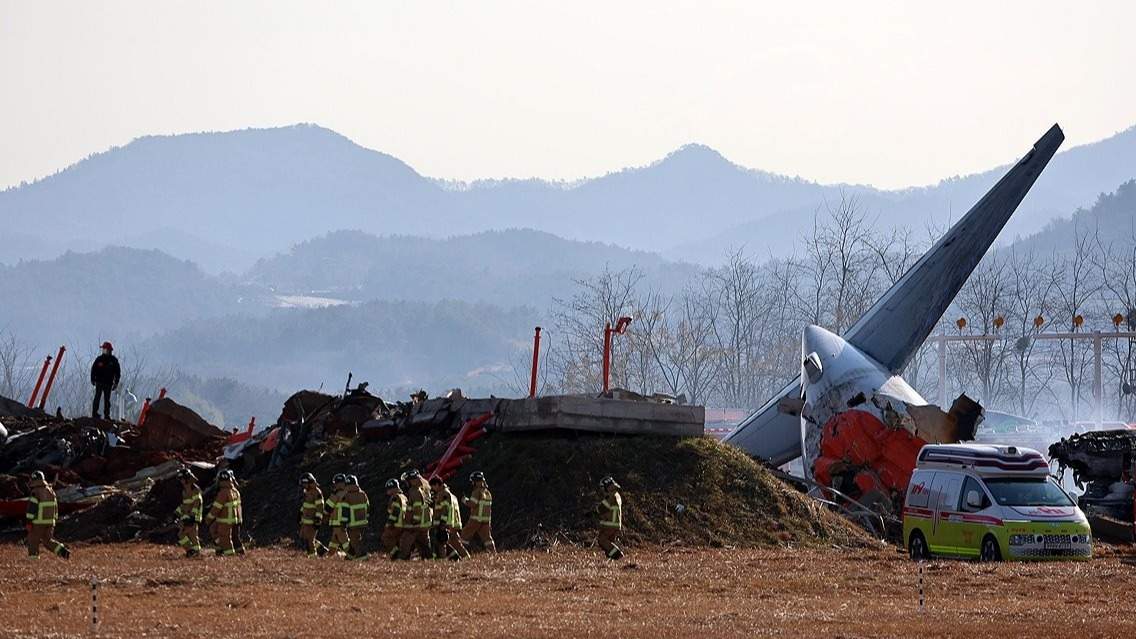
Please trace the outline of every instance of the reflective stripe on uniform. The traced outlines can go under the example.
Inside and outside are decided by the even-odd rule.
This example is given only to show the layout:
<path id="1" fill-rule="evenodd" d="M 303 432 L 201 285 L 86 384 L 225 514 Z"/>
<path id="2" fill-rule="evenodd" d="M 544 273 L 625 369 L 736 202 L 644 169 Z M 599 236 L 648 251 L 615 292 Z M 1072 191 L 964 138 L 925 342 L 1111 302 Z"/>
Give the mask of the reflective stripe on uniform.
<path id="1" fill-rule="evenodd" d="M 461 528 L 462 524 L 460 508 L 458 504 L 457 497 L 451 493 L 448 499 L 440 500 L 436 512 L 435 523 L 444 524 L 450 528 Z"/>
<path id="2" fill-rule="evenodd" d="M 29 513 L 28 517 L 32 519 L 31 523 L 37 525 L 55 525 L 57 514 L 54 509 L 49 517 L 44 513 L 48 508 L 55 509 L 58 503 L 54 500 L 46 501 L 41 501 L 35 500 L 36 510 L 34 517 Z"/>
<path id="3" fill-rule="evenodd" d="M 388 506 L 388 516 L 387 520 L 389 524 L 393 524 L 396 528 L 400 528 L 404 527 L 402 522 L 405 505 L 405 498 L 402 495 L 392 498 Z"/>
<path id="4" fill-rule="evenodd" d="M 238 523 L 236 508 L 240 505 L 239 499 L 227 502 L 223 502 L 214 501 L 212 508 L 221 510 L 222 516 L 216 518 L 217 523 L 230 524 L 234 524 Z"/>
<path id="5" fill-rule="evenodd" d="M 349 505 L 349 520 L 348 527 L 356 527 L 368 525 L 367 513 L 367 509 L 370 503 L 364 502 L 365 503 Z M 357 516 L 357 511 L 362 511 L 362 516 Z"/>
<path id="6" fill-rule="evenodd" d="M 477 507 L 471 515 L 471 521 L 487 523 L 491 521 L 491 514 L 492 499 L 484 499 L 484 500 L 470 497 L 470 501 Z"/>
<path id="7" fill-rule="evenodd" d="M 190 497 L 183 499 L 182 504 L 177 511 L 183 516 L 192 516 L 198 521 L 202 520 L 203 512 L 203 506 L 201 494 L 199 492 Z"/>
<path id="8" fill-rule="evenodd" d="M 606 498 L 600 503 L 605 508 L 609 511 L 606 517 L 600 521 L 600 525 L 606 527 L 621 528 L 621 497 L 616 494 L 612 503 Z"/>

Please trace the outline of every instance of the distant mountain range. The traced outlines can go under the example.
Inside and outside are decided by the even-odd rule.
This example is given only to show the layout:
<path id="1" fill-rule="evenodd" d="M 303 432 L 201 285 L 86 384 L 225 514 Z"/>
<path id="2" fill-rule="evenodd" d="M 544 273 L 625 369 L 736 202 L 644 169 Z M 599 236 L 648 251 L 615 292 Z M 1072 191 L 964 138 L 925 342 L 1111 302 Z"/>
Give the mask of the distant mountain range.
<path id="1" fill-rule="evenodd" d="M 531 180 L 454 183 L 424 177 L 394 157 L 358 146 L 338 133 L 309 124 L 281 128 L 147 137 L 85 159 L 49 177 L 0 192 L 2 262 L 57 255 L 68 249 L 95 249 L 112 244 L 160 249 L 174 256 L 193 260 L 210 272 L 246 270 L 256 260 L 331 231 L 353 229 L 376 235 L 414 235 L 437 238 L 511 228 L 532 228 L 568 239 L 596 241 L 664 254 L 673 259 L 713 264 L 732 246 L 760 255 L 787 255 L 820 206 L 854 195 L 867 213 L 883 224 L 921 229 L 932 222 L 942 225 L 964 213 L 1004 170 L 1000 168 L 927 187 L 889 191 L 854 185 L 826 185 L 736 166 L 708 147 L 688 144 L 649 166 L 627 169 L 570 184 Z M 1003 234 L 1007 239 L 1040 230 L 1054 217 L 1082 207 L 1136 175 L 1136 128 L 1107 139 L 1060 153 L 1051 163 Z M 1006 150 L 1007 163 L 1026 151 L 1032 140 L 1023 140 L 1020 147 Z"/>

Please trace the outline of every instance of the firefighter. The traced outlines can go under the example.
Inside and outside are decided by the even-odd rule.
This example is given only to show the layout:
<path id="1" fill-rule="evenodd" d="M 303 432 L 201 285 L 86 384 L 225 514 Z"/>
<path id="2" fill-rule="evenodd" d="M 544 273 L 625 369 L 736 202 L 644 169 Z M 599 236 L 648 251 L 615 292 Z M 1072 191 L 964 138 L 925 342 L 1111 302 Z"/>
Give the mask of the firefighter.
<path id="1" fill-rule="evenodd" d="M 317 481 L 311 473 L 307 473 L 300 480 L 300 484 L 303 494 L 299 517 L 300 527 L 299 534 L 309 557 L 321 556 L 328 551 L 315 537 L 323 519 L 325 502 Z"/>
<path id="2" fill-rule="evenodd" d="M 600 484 L 605 496 L 597 508 L 600 513 L 599 530 L 597 540 L 598 544 L 609 560 L 620 560 L 624 555 L 623 551 L 614 543 L 622 527 L 622 499 L 619 491 L 621 487 L 611 476 L 602 479 Z"/>
<path id="3" fill-rule="evenodd" d="M 236 520 L 232 532 L 233 546 L 237 555 L 245 555 L 245 548 L 242 541 L 243 513 L 242 498 L 235 477 L 232 482 L 232 490 L 236 505 L 235 510 Z M 233 477 L 232 471 L 228 471 L 230 476 Z"/>
<path id="4" fill-rule="evenodd" d="M 92 417 L 96 419 L 100 418 L 99 411 L 100 397 L 102 400 L 104 412 L 103 419 L 111 420 L 110 408 L 112 391 L 116 390 L 120 382 L 121 372 L 119 361 L 112 353 L 113 347 L 109 340 L 101 345 L 101 353 L 93 362 L 90 373 L 91 384 L 95 387 L 95 393 L 92 405 Z"/>
<path id="5" fill-rule="evenodd" d="M 467 544 L 475 538 L 479 539 L 485 551 L 496 553 L 496 549 L 491 530 L 492 496 L 488 488 L 484 473 L 478 471 L 469 475 L 472 488 L 470 496 L 464 498 L 463 502 L 470 510 L 470 516 L 461 533 L 461 541 Z"/>
<path id="6" fill-rule="evenodd" d="M 422 487 L 424 482 L 417 470 L 411 470 L 406 474 L 407 482 L 406 497 L 408 505 L 403 517 L 403 529 L 399 543 L 399 559 L 409 560 L 414 549 L 418 550 L 421 559 L 433 559 L 433 554 L 430 543 L 429 534 L 432 521 L 432 515 L 428 501 L 429 497 L 428 490 Z"/>
<path id="7" fill-rule="evenodd" d="M 38 559 L 41 545 L 64 559 L 68 559 L 71 553 L 67 547 L 53 538 L 53 534 L 58 514 L 58 506 L 55 492 L 46 481 L 44 474 L 40 471 L 36 471 L 31 474 L 29 485 L 30 493 L 26 514 L 27 524 L 27 546 L 29 559 Z"/>
<path id="8" fill-rule="evenodd" d="M 434 496 L 434 518 L 433 525 L 436 532 L 435 545 L 435 556 L 440 559 L 444 557 L 454 561 L 464 558 L 469 558 L 470 554 L 461 541 L 460 533 L 462 526 L 460 509 L 458 499 L 440 477 L 434 475 L 429 482 Z"/>
<path id="9" fill-rule="evenodd" d="M 369 514 L 369 498 L 359 485 L 357 476 L 349 475 L 346 479 L 346 492 L 342 502 L 347 505 L 347 528 L 348 546 L 347 555 L 348 559 L 362 559 L 367 556 L 363 548 L 363 534 L 368 524 Z"/>
<path id="10" fill-rule="evenodd" d="M 420 488 L 428 503 L 432 503 L 432 491 L 429 483 L 421 474 L 417 469 L 412 469 L 403 473 L 401 477 L 402 485 L 409 487 L 416 487 Z"/>
<path id="11" fill-rule="evenodd" d="M 391 478 L 385 483 L 386 493 L 389 499 L 387 509 L 387 519 L 384 525 L 381 538 L 381 547 L 391 560 L 398 559 L 400 539 L 403 532 L 403 520 L 408 507 L 407 499 L 400 486 L 399 479 Z"/>
<path id="12" fill-rule="evenodd" d="M 348 539 L 346 531 L 347 517 L 344 501 L 346 494 L 347 475 L 343 473 L 338 473 L 333 478 L 333 489 L 325 503 L 325 518 L 331 529 L 331 536 L 328 546 L 329 555 L 343 556 L 348 548 Z"/>
<path id="13" fill-rule="evenodd" d="M 182 500 L 175 513 L 180 523 L 180 533 L 177 545 L 184 547 L 186 558 L 199 556 L 201 549 L 200 539 L 198 530 L 203 518 L 203 499 L 201 490 L 196 483 L 196 478 L 188 468 L 183 468 L 177 473 L 182 485 Z"/>
<path id="14" fill-rule="evenodd" d="M 236 488 L 236 480 L 232 471 L 227 469 L 219 472 L 218 477 L 218 490 L 210 510 L 204 521 L 210 528 L 216 547 L 216 555 L 221 556 L 231 556 L 237 554 L 234 544 L 233 535 L 234 529 L 241 520 L 239 494 Z"/>

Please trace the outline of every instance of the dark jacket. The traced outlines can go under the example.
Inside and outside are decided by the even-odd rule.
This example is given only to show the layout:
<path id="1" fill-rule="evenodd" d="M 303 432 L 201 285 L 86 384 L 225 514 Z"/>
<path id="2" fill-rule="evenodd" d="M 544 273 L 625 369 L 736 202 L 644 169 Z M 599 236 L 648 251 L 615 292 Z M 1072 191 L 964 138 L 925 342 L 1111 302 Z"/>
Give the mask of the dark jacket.
<path id="1" fill-rule="evenodd" d="M 112 387 L 119 383 L 121 374 L 119 362 L 115 356 L 111 354 L 101 354 L 95 359 L 91 369 L 91 383 L 96 386 L 105 387 Z"/>

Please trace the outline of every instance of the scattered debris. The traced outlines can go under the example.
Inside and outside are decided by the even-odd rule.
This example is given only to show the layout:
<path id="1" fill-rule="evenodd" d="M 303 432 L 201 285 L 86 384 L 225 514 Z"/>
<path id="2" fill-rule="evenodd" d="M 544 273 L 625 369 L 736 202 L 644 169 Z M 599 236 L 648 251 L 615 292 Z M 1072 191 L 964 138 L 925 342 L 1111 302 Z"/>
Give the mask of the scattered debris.
<path id="1" fill-rule="evenodd" d="M 1136 543 L 1136 430 L 1124 429 L 1078 433 L 1051 445 L 1048 452 L 1051 460 L 1057 462 L 1061 473 L 1071 468 L 1076 486 L 1085 490 L 1079 499 L 1079 504 L 1089 519 L 1094 535 L 1128 543 Z"/>

